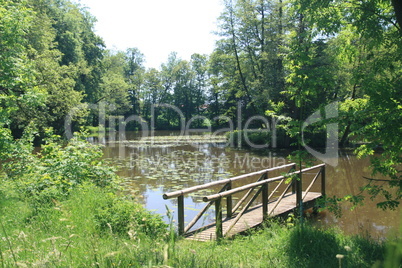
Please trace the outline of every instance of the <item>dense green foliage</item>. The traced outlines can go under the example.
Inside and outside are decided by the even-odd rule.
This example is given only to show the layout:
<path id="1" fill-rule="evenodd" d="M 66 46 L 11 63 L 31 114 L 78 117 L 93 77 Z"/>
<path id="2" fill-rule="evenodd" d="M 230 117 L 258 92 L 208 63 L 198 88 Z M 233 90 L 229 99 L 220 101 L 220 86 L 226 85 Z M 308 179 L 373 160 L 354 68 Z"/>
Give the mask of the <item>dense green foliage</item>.
<path id="1" fill-rule="evenodd" d="M 60 140 L 58 136 L 53 135 L 45 140 L 45 143 L 38 153 L 32 154 L 34 150 L 31 133 L 26 132 L 20 140 L 14 142 L 6 136 L 4 140 L 0 159 L 3 163 L 1 171 L 4 179 L 4 183 L 11 182 L 10 187 L 14 188 L 25 199 L 40 206 L 52 203 L 52 200 L 64 200 L 76 188 L 86 183 L 90 183 L 103 188 L 115 188 L 117 184 L 117 177 L 113 169 L 109 167 L 105 167 L 105 161 L 102 160 L 102 152 L 98 147 L 76 138 L 71 140 L 65 146 Z"/>
<path id="2" fill-rule="evenodd" d="M 343 131 L 340 142 L 345 143 L 351 135 L 356 140 L 366 143 L 357 149 L 359 156 L 371 156 L 374 174 L 380 173 L 390 177 L 386 186 L 377 184 L 375 179 L 369 179 L 369 184 L 364 188 L 374 197 L 379 194 L 385 197 L 386 201 L 378 204 L 381 208 L 394 208 L 399 205 L 402 196 L 401 171 L 398 167 L 402 162 L 401 118 L 402 114 L 401 82 L 402 68 L 402 25 L 395 11 L 400 10 L 400 3 L 395 1 L 334 1 L 300 1 L 298 9 L 310 22 L 311 27 L 320 33 L 328 35 L 327 42 L 333 56 L 333 61 L 338 67 L 337 77 L 343 77 L 345 87 L 336 95 L 340 102 L 340 112 Z M 380 155 L 375 155 L 375 150 L 380 147 L 382 152 Z"/>
<path id="3" fill-rule="evenodd" d="M 345 145 L 349 140 L 369 142 L 390 149 L 399 143 L 400 129 L 395 126 L 400 118 L 401 32 L 394 9 L 389 1 L 303 1 L 295 0 L 285 3 L 281 0 L 226 0 L 224 11 L 219 19 L 221 36 L 212 55 L 194 54 L 190 61 L 182 60 L 173 52 L 159 70 L 144 68 L 145 56 L 136 48 L 114 52 L 105 49 L 101 39 L 93 31 L 95 20 L 83 7 L 68 1 L 1 0 L 1 37 L 0 81 L 2 113 L 10 116 L 8 123 L 15 136 L 20 136 L 23 128 L 33 121 L 42 127 L 53 126 L 58 134 L 63 133 L 66 115 L 73 115 L 74 124 L 117 127 L 116 120 L 123 120 L 137 114 L 150 125 L 153 119 L 157 129 L 177 128 L 195 116 L 204 116 L 210 119 L 213 127 L 227 126 L 227 118 L 243 125 L 253 115 L 264 115 L 279 122 L 279 128 L 291 125 L 293 121 L 302 121 L 320 108 L 335 101 L 340 103 L 340 142 Z M 393 167 L 401 152 L 386 152 L 387 166 Z M 206 127 L 204 118 L 192 121 L 191 127 Z M 137 119 L 125 127 L 132 129 L 141 128 Z M 256 119 L 250 127 L 267 127 L 265 123 Z M 181 115 L 170 106 L 180 108 Z M 107 113 L 104 117 L 99 115 L 100 111 Z"/>
<path id="4" fill-rule="evenodd" d="M 221 40 L 217 42 L 215 50 L 211 55 L 194 54 L 190 61 L 181 60 L 173 52 L 159 70 L 144 68 L 145 57 L 137 48 L 131 48 L 124 52 L 112 52 L 105 49 L 101 39 L 93 31 L 95 20 L 84 8 L 67 0 L 38 1 L 26 0 L 17 1 L 1 0 L 0 28 L 1 34 L 0 84 L 3 113 L 8 113 L 11 117 L 9 124 L 14 132 L 19 132 L 33 120 L 42 127 L 53 126 L 57 133 L 62 133 L 66 116 L 75 107 L 81 107 L 81 113 L 73 113 L 80 124 L 97 126 L 100 119 L 96 118 L 100 102 L 106 102 L 106 114 L 121 116 L 139 115 L 149 123 L 154 115 L 157 128 L 179 128 L 180 118 L 176 111 L 163 107 L 152 109 L 152 105 L 167 104 L 178 107 L 186 120 L 201 115 L 208 117 L 215 126 L 224 125 L 226 120 L 213 120 L 217 116 L 225 115 L 243 123 L 252 115 L 285 116 L 289 119 L 304 120 L 313 112 L 331 102 L 339 101 L 341 105 L 343 130 L 341 143 L 346 143 L 351 134 L 363 134 L 369 142 L 377 139 L 379 129 L 388 128 L 388 132 L 379 134 L 394 137 L 381 139 L 380 143 L 385 145 L 387 140 L 398 137 L 391 127 L 400 117 L 400 105 L 398 96 L 400 71 L 401 30 L 390 2 L 373 0 L 366 3 L 337 1 L 292 1 L 284 4 L 282 0 L 261 1 L 245 0 L 226 0 L 224 11 L 219 19 Z M 242 120 L 237 117 L 237 110 L 240 102 Z M 198 120 L 194 125 L 203 125 Z M 81 104 L 87 103 L 86 109 Z"/>

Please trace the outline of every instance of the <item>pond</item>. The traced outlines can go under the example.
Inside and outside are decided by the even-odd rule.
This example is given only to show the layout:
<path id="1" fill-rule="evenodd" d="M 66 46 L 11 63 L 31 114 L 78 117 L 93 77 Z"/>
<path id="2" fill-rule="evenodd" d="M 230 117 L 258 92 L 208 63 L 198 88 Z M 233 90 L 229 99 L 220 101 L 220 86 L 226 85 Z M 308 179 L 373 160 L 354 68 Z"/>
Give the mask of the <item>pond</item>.
<path id="1" fill-rule="evenodd" d="M 287 159 L 288 151 L 277 150 L 261 153 L 227 147 L 223 137 L 212 137 L 192 136 L 191 139 L 180 138 L 173 132 L 156 132 L 154 139 L 142 139 L 140 142 L 138 133 L 126 133 L 126 142 L 105 142 L 105 157 L 117 162 L 120 167 L 119 175 L 125 179 L 124 188 L 126 193 L 133 196 L 148 209 L 164 216 L 165 220 L 170 221 L 167 217 L 167 208 L 173 211 L 174 219 L 177 219 L 177 203 L 176 199 L 163 200 L 162 194 L 181 189 L 256 171 L 282 165 L 291 162 Z M 337 226 L 348 234 L 359 234 L 379 239 L 386 238 L 398 230 L 400 225 L 400 210 L 392 211 L 386 211 L 376 208 L 376 203 L 382 200 L 371 200 L 367 197 L 363 205 L 351 210 L 351 204 L 342 204 L 342 217 L 338 218 L 333 214 L 327 211 L 321 212 L 314 220 L 316 224 L 327 226 Z M 365 177 L 370 177 L 369 159 L 357 159 L 351 151 L 339 151 L 338 165 L 334 167 L 327 165 L 326 176 L 326 190 L 328 196 L 337 196 L 342 197 L 349 194 L 359 194 L 361 186 L 367 183 Z M 186 222 L 190 221 L 205 205 L 201 198 L 212 192 L 202 191 L 195 194 L 191 194 L 185 197 L 185 218 Z M 215 218 L 213 210 L 202 219 L 200 224 L 210 222 Z"/>

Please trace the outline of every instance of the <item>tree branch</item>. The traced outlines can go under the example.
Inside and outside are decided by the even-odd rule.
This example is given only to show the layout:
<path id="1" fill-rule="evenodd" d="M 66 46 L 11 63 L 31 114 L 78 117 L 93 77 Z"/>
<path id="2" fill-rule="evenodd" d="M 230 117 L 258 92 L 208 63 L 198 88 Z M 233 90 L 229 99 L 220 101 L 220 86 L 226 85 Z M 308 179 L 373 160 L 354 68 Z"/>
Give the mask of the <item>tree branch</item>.
<path id="1" fill-rule="evenodd" d="M 22 90 L 13 89 L 9 89 L 2 87 L 0 87 L 0 91 L 4 92 L 7 95 L 11 95 L 13 93 L 23 94 L 25 92 Z"/>
<path id="2" fill-rule="evenodd" d="M 402 181 L 401 179 L 395 180 L 378 179 L 376 179 L 365 177 L 363 176 L 364 179 L 372 181 L 383 182 L 391 182 Z"/>

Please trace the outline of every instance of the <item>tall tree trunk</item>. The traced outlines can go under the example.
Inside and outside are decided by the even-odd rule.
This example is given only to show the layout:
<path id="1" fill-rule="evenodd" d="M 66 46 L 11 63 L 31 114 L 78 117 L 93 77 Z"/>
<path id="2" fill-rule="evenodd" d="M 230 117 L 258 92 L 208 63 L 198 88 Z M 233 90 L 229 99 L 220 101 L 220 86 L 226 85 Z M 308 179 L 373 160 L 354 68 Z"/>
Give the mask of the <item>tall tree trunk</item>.
<path id="1" fill-rule="evenodd" d="M 248 102 L 249 102 L 253 110 L 254 114 L 258 114 L 255 106 L 251 98 L 251 97 L 247 84 L 246 80 L 241 67 L 239 55 L 237 47 L 234 21 L 233 16 L 234 18 L 232 1 L 230 1 L 230 5 L 229 9 L 230 15 L 230 29 L 232 37 L 232 42 L 234 53 L 235 55 L 237 68 L 239 72 L 239 74 L 243 88 L 246 94 Z"/>
<path id="2" fill-rule="evenodd" d="M 278 54 L 277 65 L 277 69 L 276 82 L 274 86 L 277 88 L 277 92 L 282 92 L 284 89 L 285 84 L 284 81 L 284 70 L 282 53 L 279 53 Z M 279 37 L 277 50 L 278 48 L 278 53 L 282 49 L 283 43 L 283 1 L 281 0 L 279 2 L 279 18 L 278 33 Z"/>
<path id="3" fill-rule="evenodd" d="M 400 30 L 402 36 L 402 1 L 400 0 L 392 0 L 392 5 L 393 5 L 396 16 L 396 19 L 399 26 L 399 30 Z"/>
<path id="4" fill-rule="evenodd" d="M 262 0 L 260 1 L 261 15 L 261 41 L 260 39 L 261 54 L 264 58 L 265 57 L 266 47 L 266 42 L 265 38 L 266 34 L 265 27 L 265 5 L 264 1 L 266 0 Z M 264 72 L 266 72 L 266 63 L 267 63 L 266 59 L 262 59 L 261 64 L 261 71 L 263 82 L 263 87 L 265 87 L 268 91 L 268 100 L 270 99 L 271 95 L 271 90 L 268 86 L 268 80 L 267 82 L 268 75 Z"/>

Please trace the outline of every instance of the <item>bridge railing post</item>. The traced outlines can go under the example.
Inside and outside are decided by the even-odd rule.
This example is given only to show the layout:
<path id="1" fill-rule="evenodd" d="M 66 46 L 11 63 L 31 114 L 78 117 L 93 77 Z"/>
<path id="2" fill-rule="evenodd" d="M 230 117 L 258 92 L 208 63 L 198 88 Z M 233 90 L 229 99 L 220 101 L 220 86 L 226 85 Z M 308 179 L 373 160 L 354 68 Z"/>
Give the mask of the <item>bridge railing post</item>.
<path id="1" fill-rule="evenodd" d="M 232 195 L 228 195 L 226 200 L 227 202 L 227 218 L 231 218 L 233 214 L 233 210 L 232 205 L 233 207 L 232 199 Z M 227 191 L 232 189 L 232 182 L 229 182 L 226 187 L 226 189 Z"/>
<path id="2" fill-rule="evenodd" d="M 296 182 L 294 181 L 292 181 L 292 194 L 295 194 L 296 192 Z M 296 164 L 293 165 L 291 170 L 295 171 L 296 169 Z"/>
<path id="3" fill-rule="evenodd" d="M 300 172 L 297 177 L 296 180 L 296 207 L 297 207 L 299 211 L 297 212 L 301 215 L 298 216 L 302 215 L 302 181 L 302 172 Z"/>
<path id="4" fill-rule="evenodd" d="M 326 166 L 324 166 L 326 165 L 322 166 L 321 171 L 321 192 L 322 196 L 325 196 L 326 194 Z"/>
<path id="5" fill-rule="evenodd" d="M 262 185 L 262 206 L 263 220 L 266 220 L 268 217 L 268 212 L 269 192 L 268 183 Z M 264 179 L 268 179 L 269 178 L 268 171 L 265 175 Z"/>
<path id="6" fill-rule="evenodd" d="M 262 204 L 263 220 L 266 220 L 268 217 L 268 197 L 269 199 L 268 192 L 268 183 L 262 185 Z"/>
<path id="7" fill-rule="evenodd" d="M 185 196 L 181 195 L 177 197 L 178 201 L 178 231 L 179 235 L 184 235 L 184 201 L 184 197 Z"/>
<path id="8" fill-rule="evenodd" d="M 215 200 L 215 207 L 216 233 L 216 239 L 219 240 L 222 238 L 223 238 L 223 231 L 222 212 L 222 203 L 221 205 L 222 198 L 219 198 Z"/>

